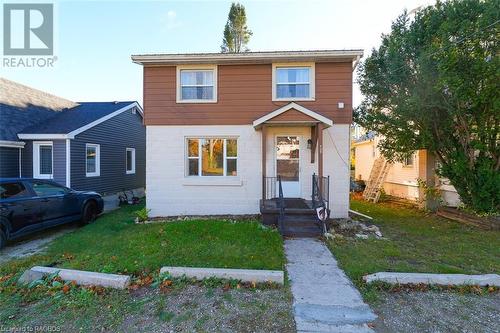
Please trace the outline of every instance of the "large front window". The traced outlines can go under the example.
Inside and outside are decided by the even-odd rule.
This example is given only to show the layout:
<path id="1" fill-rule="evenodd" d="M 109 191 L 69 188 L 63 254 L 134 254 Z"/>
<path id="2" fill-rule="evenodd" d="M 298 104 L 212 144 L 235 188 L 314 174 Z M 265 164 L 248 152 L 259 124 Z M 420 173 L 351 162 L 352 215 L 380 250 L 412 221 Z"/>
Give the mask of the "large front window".
<path id="1" fill-rule="evenodd" d="M 233 138 L 191 138 L 187 140 L 187 176 L 237 176 L 237 139 Z"/>
<path id="2" fill-rule="evenodd" d="M 314 99 L 314 66 L 287 66 L 275 65 L 274 68 L 274 100 L 310 100 Z"/>
<path id="3" fill-rule="evenodd" d="M 216 102 L 216 86 L 217 80 L 215 67 L 208 66 L 207 68 L 178 68 L 177 102 L 184 103 L 195 103 Z"/>

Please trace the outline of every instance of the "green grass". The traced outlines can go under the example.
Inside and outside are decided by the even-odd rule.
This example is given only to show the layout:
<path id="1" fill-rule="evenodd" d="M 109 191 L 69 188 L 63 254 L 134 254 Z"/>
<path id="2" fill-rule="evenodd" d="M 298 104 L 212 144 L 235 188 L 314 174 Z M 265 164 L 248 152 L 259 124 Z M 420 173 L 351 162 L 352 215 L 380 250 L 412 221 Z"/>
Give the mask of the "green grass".
<path id="1" fill-rule="evenodd" d="M 265 269 L 283 269 L 284 257 L 281 236 L 274 230 L 263 228 L 258 221 L 232 222 L 228 220 L 191 220 L 152 224 L 134 224 L 134 211 L 141 210 L 142 206 L 128 206 L 102 216 L 94 223 L 54 240 L 49 246 L 45 254 L 33 256 L 29 258 L 11 261 L 0 268 L 0 273 L 14 273 L 33 265 L 53 265 L 57 267 L 113 273 L 122 273 L 126 272 L 136 274 L 157 271 L 163 266 L 178 266 Z"/>
<path id="2" fill-rule="evenodd" d="M 150 324 L 154 326 L 163 323 L 180 323 L 191 317 L 188 312 L 180 315 L 164 310 L 166 302 L 174 298 L 186 285 L 182 278 L 174 282 L 175 286 L 170 293 L 160 294 L 158 287 L 151 285 L 136 292 L 125 290 L 107 290 L 102 294 L 87 288 L 73 287 L 65 294 L 60 286 L 55 288 L 49 284 L 29 289 L 15 284 L 24 270 L 36 265 L 114 273 L 128 273 L 138 277 L 148 275 L 155 277 L 162 266 L 220 267 L 282 270 L 284 263 L 282 239 L 276 230 L 263 227 L 259 222 L 254 220 L 235 222 L 229 220 L 213 219 L 190 220 L 151 224 L 134 224 L 134 212 L 141 209 L 143 205 L 125 207 L 102 216 L 94 223 L 53 240 L 43 254 L 10 261 L 0 266 L 0 322 L 8 327 L 34 326 L 41 323 L 59 326 L 68 331 L 116 331 L 130 316 L 141 318 L 145 314 L 155 310 L 154 315 L 149 314 Z M 200 285 L 213 284 L 211 288 L 219 288 L 220 281 L 207 280 Z M 204 327 L 207 318 L 200 318 L 195 327 Z"/>
<path id="3" fill-rule="evenodd" d="M 348 239 L 329 241 L 328 245 L 350 278 L 364 291 L 366 296 L 370 289 L 363 284 L 362 277 L 367 274 L 383 271 L 441 273 L 483 274 L 490 273 L 500 273 L 500 233 L 496 231 L 486 231 L 461 224 L 415 209 L 400 206 L 396 204 L 382 203 L 375 204 L 357 200 L 351 200 L 351 208 L 374 218 L 373 223 L 380 227 L 383 234 L 388 240 L 371 239 L 367 240 Z"/>

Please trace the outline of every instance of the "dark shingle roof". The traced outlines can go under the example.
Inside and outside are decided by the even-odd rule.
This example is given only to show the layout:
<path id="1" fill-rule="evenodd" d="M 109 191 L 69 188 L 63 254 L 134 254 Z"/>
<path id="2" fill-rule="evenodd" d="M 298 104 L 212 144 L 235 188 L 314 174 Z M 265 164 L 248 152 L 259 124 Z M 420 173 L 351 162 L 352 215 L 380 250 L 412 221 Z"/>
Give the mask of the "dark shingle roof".
<path id="1" fill-rule="evenodd" d="M 49 120 L 26 128 L 19 132 L 21 134 L 66 134 L 95 121 L 131 104 L 136 103 L 133 101 L 126 101 L 122 102 L 82 102 L 78 105 L 70 109 L 63 110 Z"/>
<path id="2" fill-rule="evenodd" d="M 12 81 L 0 77 L 0 140 L 11 141 L 18 141 L 17 134 L 26 127 L 41 123 L 55 116 L 63 109 L 73 107 L 77 105 L 76 103 Z"/>

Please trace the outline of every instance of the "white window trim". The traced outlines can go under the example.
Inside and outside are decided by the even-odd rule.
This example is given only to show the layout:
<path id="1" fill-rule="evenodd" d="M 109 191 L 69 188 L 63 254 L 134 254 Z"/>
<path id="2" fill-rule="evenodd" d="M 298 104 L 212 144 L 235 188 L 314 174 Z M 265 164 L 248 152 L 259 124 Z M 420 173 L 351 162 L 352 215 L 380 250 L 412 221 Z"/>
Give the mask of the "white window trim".
<path id="1" fill-rule="evenodd" d="M 185 178 L 200 178 L 207 179 L 211 178 L 222 179 L 235 179 L 239 177 L 239 164 L 238 162 L 239 158 L 238 137 L 230 136 L 201 136 L 197 137 L 185 137 Z M 223 139 L 223 175 L 219 176 L 206 176 L 202 175 L 202 146 L 199 141 L 198 142 L 198 157 L 189 157 L 189 149 L 188 140 L 199 140 L 204 139 Z M 236 156 L 227 157 L 227 140 L 237 140 L 237 152 Z M 236 159 L 236 167 L 237 175 L 235 176 L 227 175 L 227 159 Z M 198 175 L 189 175 L 189 159 L 198 159 Z"/>
<path id="2" fill-rule="evenodd" d="M 408 160 L 406 157 L 402 162 L 402 166 L 405 168 L 413 168 L 415 165 L 415 154 L 413 154 L 408 158 L 410 158 L 412 162 L 411 164 L 407 164 Z"/>
<path id="3" fill-rule="evenodd" d="M 126 168 L 126 174 L 135 174 L 136 170 L 136 152 L 135 148 L 126 148 L 125 164 Z M 128 151 L 131 151 L 132 153 L 132 169 L 130 170 L 127 169 L 127 155 Z"/>
<path id="4" fill-rule="evenodd" d="M 176 68 L 176 103 L 217 103 L 218 89 L 217 90 L 218 82 L 218 76 L 217 65 L 177 65 Z M 190 99 L 188 100 L 182 99 L 181 82 L 181 70 L 213 70 L 213 99 Z"/>
<path id="5" fill-rule="evenodd" d="M 315 101 L 315 62 L 294 62 L 292 63 L 272 63 L 272 101 Z M 277 98 L 277 77 L 276 72 L 277 68 L 285 68 L 293 68 L 308 67 L 310 68 L 309 97 L 307 98 L 302 97 L 288 98 Z"/>
<path id="6" fill-rule="evenodd" d="M 54 167 L 54 151 L 53 142 L 51 141 L 34 141 L 33 144 L 33 178 L 42 179 L 53 179 Z M 52 159 L 51 157 L 52 165 L 52 173 L 50 174 L 41 174 L 40 171 L 40 146 L 51 146 L 52 148 Z"/>
<path id="7" fill-rule="evenodd" d="M 85 163 L 86 177 L 96 177 L 100 176 L 100 145 L 98 144 L 91 144 L 87 143 L 85 149 Z M 90 147 L 95 147 L 96 149 L 96 160 L 95 158 L 96 164 L 96 171 L 94 172 L 88 172 L 87 169 L 87 148 Z"/>

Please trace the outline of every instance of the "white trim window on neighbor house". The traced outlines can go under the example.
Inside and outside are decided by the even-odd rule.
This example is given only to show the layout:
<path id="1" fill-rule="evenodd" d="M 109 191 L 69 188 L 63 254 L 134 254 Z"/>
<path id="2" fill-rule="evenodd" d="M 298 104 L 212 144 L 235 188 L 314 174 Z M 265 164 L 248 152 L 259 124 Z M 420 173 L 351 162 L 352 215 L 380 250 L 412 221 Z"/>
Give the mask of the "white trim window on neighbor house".
<path id="1" fill-rule="evenodd" d="M 237 138 L 186 138 L 186 175 L 190 177 L 211 177 L 215 176 L 230 177 L 238 176 L 237 169 Z"/>
<path id="2" fill-rule="evenodd" d="M 135 148 L 126 148 L 126 174 L 135 174 L 136 170 L 136 152 Z"/>
<path id="3" fill-rule="evenodd" d="M 33 174 L 34 178 L 45 179 L 53 179 L 53 141 L 34 141 L 33 144 Z"/>
<path id="4" fill-rule="evenodd" d="M 98 144 L 86 144 L 86 177 L 96 177 L 100 176 L 100 145 Z"/>

